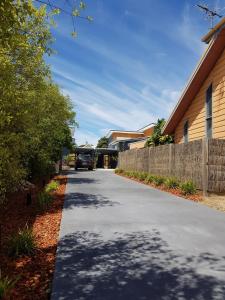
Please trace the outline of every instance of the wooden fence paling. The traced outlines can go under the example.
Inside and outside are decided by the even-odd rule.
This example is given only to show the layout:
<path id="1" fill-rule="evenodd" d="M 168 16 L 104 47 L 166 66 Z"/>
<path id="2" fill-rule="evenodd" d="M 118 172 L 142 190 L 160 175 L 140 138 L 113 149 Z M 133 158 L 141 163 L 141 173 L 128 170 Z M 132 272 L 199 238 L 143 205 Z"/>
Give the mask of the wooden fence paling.
<path id="1" fill-rule="evenodd" d="M 208 195 L 208 156 L 209 144 L 208 139 L 202 139 L 202 185 L 203 195 L 206 196 Z"/>
<path id="2" fill-rule="evenodd" d="M 131 150 L 119 153 L 119 167 L 122 169 L 132 171 L 145 171 L 156 175 L 173 176 L 178 178 L 183 181 L 187 180 L 191 180 L 196 184 L 197 188 L 203 190 L 204 194 L 208 192 L 221 192 L 225 191 L 225 140 L 219 139 L 204 139 L 202 140 L 198 140 L 184 144 L 173 144 L 147 148 Z"/>

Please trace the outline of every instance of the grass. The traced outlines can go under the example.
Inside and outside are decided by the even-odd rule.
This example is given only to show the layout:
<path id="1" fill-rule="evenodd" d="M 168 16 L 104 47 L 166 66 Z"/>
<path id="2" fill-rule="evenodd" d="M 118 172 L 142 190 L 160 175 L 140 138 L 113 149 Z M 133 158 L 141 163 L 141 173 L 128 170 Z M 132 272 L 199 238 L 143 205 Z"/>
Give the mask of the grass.
<path id="1" fill-rule="evenodd" d="M 35 238 L 33 233 L 32 229 L 28 227 L 28 225 L 27 224 L 24 228 L 19 230 L 16 234 L 12 235 L 10 239 L 9 240 L 9 255 L 12 256 L 17 257 L 23 255 L 27 255 L 29 256 L 33 254 L 36 248 Z"/>
<path id="2" fill-rule="evenodd" d="M 59 185 L 60 184 L 56 181 L 54 180 L 50 182 L 50 184 L 49 182 L 45 188 L 45 192 L 48 193 L 54 192 L 54 191 L 58 189 Z"/>
<path id="3" fill-rule="evenodd" d="M 43 210 L 48 208 L 52 202 L 52 195 L 45 191 L 43 191 L 39 193 L 37 199 L 37 204 L 39 209 Z"/>
<path id="4" fill-rule="evenodd" d="M 7 297 L 8 300 L 8 297 L 10 293 L 10 292 L 14 287 L 17 280 L 13 280 L 9 279 L 9 277 L 7 276 L 3 277 L 0 273 L 0 299 L 3 299 Z"/>

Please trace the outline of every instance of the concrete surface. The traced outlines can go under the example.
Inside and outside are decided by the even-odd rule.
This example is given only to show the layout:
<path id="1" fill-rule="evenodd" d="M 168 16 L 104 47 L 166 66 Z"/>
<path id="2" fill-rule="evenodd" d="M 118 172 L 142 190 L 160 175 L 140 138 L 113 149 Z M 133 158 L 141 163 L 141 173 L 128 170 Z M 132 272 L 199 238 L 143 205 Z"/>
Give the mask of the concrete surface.
<path id="1" fill-rule="evenodd" d="M 52 300 L 61 299 L 86 300 L 116 300 L 199 299 L 225 299 L 225 214 L 214 210 L 200 204 L 174 196 L 119 176 L 108 170 L 86 171 L 71 172 L 69 176 L 61 226 L 52 294 Z"/>

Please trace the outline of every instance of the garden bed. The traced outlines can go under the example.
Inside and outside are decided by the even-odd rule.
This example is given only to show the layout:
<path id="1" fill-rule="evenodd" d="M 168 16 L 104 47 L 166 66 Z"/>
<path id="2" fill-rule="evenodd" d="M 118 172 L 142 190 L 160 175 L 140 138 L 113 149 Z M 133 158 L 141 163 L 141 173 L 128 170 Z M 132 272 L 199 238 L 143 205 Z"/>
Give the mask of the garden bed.
<path id="1" fill-rule="evenodd" d="M 37 189 L 33 196 L 31 205 L 27 206 L 25 194 L 14 195 L 14 197 L 9 200 L 4 210 L 0 215 L 0 219 L 2 224 L 2 245 L 0 255 L 1 268 L 2 276 L 7 276 L 12 280 L 16 279 L 17 281 L 13 289 L 7 299 L 33 299 L 49 299 L 54 269 L 57 244 L 63 206 L 66 183 L 66 176 L 57 176 L 53 178 L 59 182 L 59 186 L 53 194 L 53 200 L 50 206 L 43 211 L 37 210 Z M 37 247 L 33 255 L 29 256 L 21 256 L 17 258 L 10 257 L 7 253 L 8 238 L 14 233 L 19 231 L 17 230 L 23 228 L 27 225 L 32 229 Z"/>
<path id="2" fill-rule="evenodd" d="M 143 179 L 141 179 L 131 176 L 133 175 L 128 175 L 126 174 L 131 174 L 134 172 L 126 172 L 121 170 L 120 172 L 120 169 L 118 173 L 118 171 L 114 172 L 118 175 L 123 177 L 128 178 L 135 181 L 161 190 L 187 199 L 197 202 L 201 202 L 203 198 L 202 194 L 199 190 L 198 192 L 197 190 L 190 194 L 185 194 L 178 185 L 176 188 L 169 188 L 164 184 L 157 185 L 153 182 L 146 182 L 143 175 Z M 143 174 L 141 171 L 139 174 Z"/>

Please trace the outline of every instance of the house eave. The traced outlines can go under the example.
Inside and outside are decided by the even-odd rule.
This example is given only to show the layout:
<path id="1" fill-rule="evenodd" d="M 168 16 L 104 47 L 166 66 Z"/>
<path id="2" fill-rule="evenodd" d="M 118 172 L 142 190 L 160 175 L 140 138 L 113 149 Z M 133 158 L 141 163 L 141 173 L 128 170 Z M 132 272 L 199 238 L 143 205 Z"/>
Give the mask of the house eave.
<path id="1" fill-rule="evenodd" d="M 173 134 L 176 127 L 179 122 L 182 118 L 187 109 L 194 98 L 200 89 L 202 85 L 206 79 L 222 53 L 225 47 L 225 29 L 223 29 L 217 37 L 212 39 L 211 40 L 208 46 L 200 60 L 196 68 L 192 74 L 180 98 L 168 120 L 164 126 L 163 130 L 163 134 Z"/>

